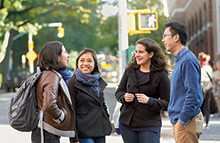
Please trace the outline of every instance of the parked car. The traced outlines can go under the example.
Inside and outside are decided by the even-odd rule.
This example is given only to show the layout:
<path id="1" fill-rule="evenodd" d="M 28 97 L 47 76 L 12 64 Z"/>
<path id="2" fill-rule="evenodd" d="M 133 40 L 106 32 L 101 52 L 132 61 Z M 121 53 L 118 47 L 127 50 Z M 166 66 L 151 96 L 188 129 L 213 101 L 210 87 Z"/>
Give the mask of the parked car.
<path id="1" fill-rule="evenodd" d="M 13 91 L 16 91 L 18 88 L 21 82 L 25 79 L 30 76 L 30 72 L 29 71 L 25 69 L 26 70 L 22 69 L 13 69 L 15 70 L 11 70 L 7 75 L 6 73 L 6 78 L 4 79 L 4 83 L 6 87 L 6 91 L 9 92 L 10 92 L 12 88 Z"/>

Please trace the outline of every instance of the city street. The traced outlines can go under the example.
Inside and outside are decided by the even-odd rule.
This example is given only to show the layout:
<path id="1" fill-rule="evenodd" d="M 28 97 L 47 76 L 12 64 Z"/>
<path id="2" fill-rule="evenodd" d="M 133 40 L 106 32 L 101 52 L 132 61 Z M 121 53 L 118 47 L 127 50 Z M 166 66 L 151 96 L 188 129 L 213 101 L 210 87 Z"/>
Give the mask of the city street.
<path id="1" fill-rule="evenodd" d="M 7 110 L 10 99 L 14 94 L 14 92 L 6 93 L 5 91 L 1 90 L 0 91 L 0 133 L 1 143 L 28 143 L 32 142 L 30 140 L 31 136 L 30 132 L 21 132 L 17 131 L 10 127 L 8 123 L 7 114 Z M 204 128 L 204 131 L 200 139 L 200 143 L 220 143 L 220 138 L 219 134 L 220 128 L 220 117 L 216 117 L 216 115 L 213 115 L 215 116 L 210 118 L 210 129 L 206 130 Z M 163 117 L 163 125 L 161 133 L 161 143 L 174 143 L 174 140 L 172 134 L 172 126 L 169 121 L 168 117 Z M 110 117 L 112 121 L 112 116 L 116 102 L 114 95 L 115 88 L 115 84 L 109 84 L 109 85 L 105 91 L 105 98 L 107 106 L 108 106 L 111 117 Z M 112 133 L 111 136 L 107 136 L 106 139 L 106 143 L 123 143 L 121 136 L 117 135 L 114 133 Z M 61 141 L 61 143 L 69 143 L 68 138 L 63 138 L 62 136 Z"/>

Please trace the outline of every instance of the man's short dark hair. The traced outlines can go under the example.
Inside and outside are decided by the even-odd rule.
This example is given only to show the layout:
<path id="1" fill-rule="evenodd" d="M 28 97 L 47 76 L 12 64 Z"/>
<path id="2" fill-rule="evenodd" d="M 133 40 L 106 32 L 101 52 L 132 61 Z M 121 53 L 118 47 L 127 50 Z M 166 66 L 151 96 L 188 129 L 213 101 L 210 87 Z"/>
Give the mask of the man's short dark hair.
<path id="1" fill-rule="evenodd" d="M 181 43 L 184 45 L 186 45 L 187 40 L 188 38 L 188 34 L 187 30 L 183 24 L 176 22 L 171 22 L 167 24 L 165 24 L 165 28 L 171 27 L 170 28 L 170 32 L 173 34 L 178 34 L 180 38 Z"/>

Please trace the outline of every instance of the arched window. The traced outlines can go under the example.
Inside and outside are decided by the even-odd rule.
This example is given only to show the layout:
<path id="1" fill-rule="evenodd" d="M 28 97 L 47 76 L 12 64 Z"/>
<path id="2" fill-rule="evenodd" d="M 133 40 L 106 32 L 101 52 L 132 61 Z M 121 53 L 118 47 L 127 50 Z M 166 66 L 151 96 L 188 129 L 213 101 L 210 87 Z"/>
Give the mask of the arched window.
<path id="1" fill-rule="evenodd" d="M 197 13 L 195 13 L 195 31 L 197 34 L 198 30 L 199 27 L 198 26 L 198 22 L 197 18 L 198 20 Z"/>
<path id="2" fill-rule="evenodd" d="M 209 18 L 210 18 L 209 22 L 212 22 L 212 0 L 209 0 Z"/>
<path id="3" fill-rule="evenodd" d="M 207 18 L 206 7 L 206 3 L 204 1 L 204 5 L 203 16 L 203 25 L 206 29 L 207 25 Z"/>
<path id="4" fill-rule="evenodd" d="M 199 29 L 202 30 L 202 24 L 203 26 L 202 21 L 202 11 L 200 7 L 199 12 Z"/>
<path id="5" fill-rule="evenodd" d="M 193 17 L 191 23 L 192 23 L 192 27 L 191 31 L 192 31 L 191 35 L 193 36 L 195 32 L 194 29 L 194 25 L 195 25 L 194 21 Z"/>
<path id="6" fill-rule="evenodd" d="M 189 39 L 190 41 L 191 35 L 191 24 L 189 19 L 188 24 L 188 29 Z"/>

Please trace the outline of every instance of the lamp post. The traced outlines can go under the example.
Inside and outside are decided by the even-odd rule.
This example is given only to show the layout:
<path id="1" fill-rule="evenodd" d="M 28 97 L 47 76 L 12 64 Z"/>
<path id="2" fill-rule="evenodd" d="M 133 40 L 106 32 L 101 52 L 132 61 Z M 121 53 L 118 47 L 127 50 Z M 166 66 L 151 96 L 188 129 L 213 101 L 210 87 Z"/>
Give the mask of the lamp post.
<path id="1" fill-rule="evenodd" d="M 120 68 L 119 73 L 119 78 L 121 78 L 123 72 L 126 66 L 127 62 L 127 55 L 126 51 L 128 48 L 128 36 L 127 19 L 127 1 L 125 0 L 119 0 L 119 5 L 118 22 L 118 26 L 119 36 L 118 34 L 119 40 L 119 70 Z"/>

